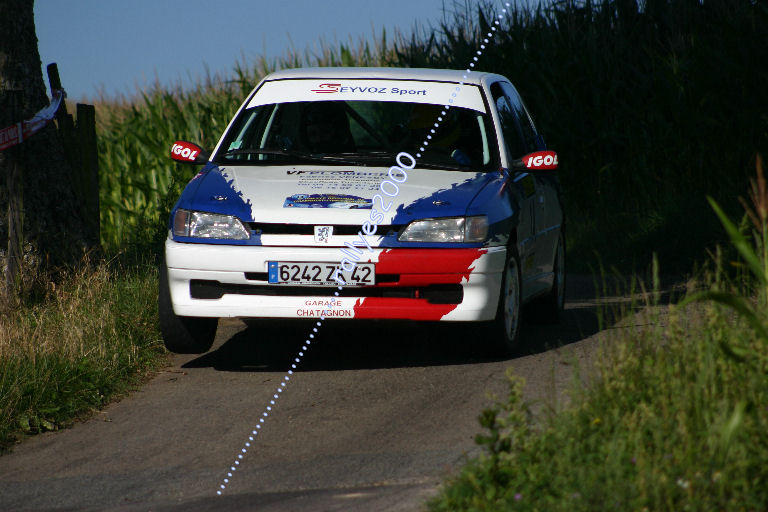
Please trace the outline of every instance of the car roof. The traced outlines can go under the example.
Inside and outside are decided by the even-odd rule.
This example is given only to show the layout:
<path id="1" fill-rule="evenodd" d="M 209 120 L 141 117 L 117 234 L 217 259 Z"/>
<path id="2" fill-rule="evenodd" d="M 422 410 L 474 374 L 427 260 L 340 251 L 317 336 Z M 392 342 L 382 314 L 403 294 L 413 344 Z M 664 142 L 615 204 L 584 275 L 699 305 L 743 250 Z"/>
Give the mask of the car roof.
<path id="1" fill-rule="evenodd" d="M 264 77 L 263 81 L 272 80 L 319 78 L 339 78 L 413 80 L 451 82 L 479 85 L 485 84 L 499 79 L 506 80 L 504 76 L 478 71 L 455 70 L 445 69 L 378 67 L 308 67 L 279 70 Z"/>

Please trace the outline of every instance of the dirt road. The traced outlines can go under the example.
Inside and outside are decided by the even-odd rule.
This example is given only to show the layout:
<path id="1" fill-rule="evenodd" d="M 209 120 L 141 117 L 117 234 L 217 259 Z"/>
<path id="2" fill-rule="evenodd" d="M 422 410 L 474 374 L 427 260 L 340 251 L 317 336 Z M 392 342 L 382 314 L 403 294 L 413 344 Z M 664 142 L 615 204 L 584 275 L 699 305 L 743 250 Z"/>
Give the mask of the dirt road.
<path id="1" fill-rule="evenodd" d="M 155 376 L 145 387 L 73 428 L 30 438 L 0 459 L 0 510 L 222 510 L 307 511 L 342 510 L 379 511 L 419 510 L 425 498 L 433 494 L 443 476 L 459 467 L 465 455 L 477 451 L 473 439 L 479 428 L 476 418 L 494 394 L 501 396 L 506 391 L 505 369 L 510 366 L 527 381 L 525 395 L 529 400 L 550 401 L 568 382 L 574 362 L 591 360 L 599 337 L 590 278 L 569 276 L 568 302 L 564 322 L 556 326 L 525 325 L 522 335 L 526 355 L 505 361 L 489 356 L 480 332 L 471 326 L 375 323 L 326 323 L 290 381 L 221 496 L 215 494 L 252 430 L 257 423 L 311 326 L 293 322 L 246 324 L 238 320 L 221 321 L 214 349 L 204 356 L 175 356 L 173 366 Z"/>

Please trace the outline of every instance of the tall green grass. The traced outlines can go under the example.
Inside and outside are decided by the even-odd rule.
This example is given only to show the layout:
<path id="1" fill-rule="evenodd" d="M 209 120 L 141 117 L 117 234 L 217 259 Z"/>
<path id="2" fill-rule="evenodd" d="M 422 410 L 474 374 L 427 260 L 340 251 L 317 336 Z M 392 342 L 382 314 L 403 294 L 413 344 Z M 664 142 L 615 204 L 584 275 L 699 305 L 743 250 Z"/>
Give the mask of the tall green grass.
<path id="1" fill-rule="evenodd" d="M 561 155 L 561 178 L 567 209 L 572 263 L 583 266 L 595 249 L 611 262 L 630 269 L 634 260 L 647 261 L 652 251 L 658 252 L 666 268 L 688 269 L 691 259 L 717 239 L 717 221 L 703 197 L 709 194 L 724 205 L 744 188 L 755 151 L 768 151 L 768 77 L 761 63 L 768 61 L 768 8 L 765 0 L 646 0 L 640 10 L 634 0 L 557 1 L 532 9 L 516 4 L 504 17 L 492 41 L 487 44 L 477 69 L 505 74 L 518 86 L 548 144 Z M 500 10 L 500 4 L 488 2 L 473 7 L 455 3 L 453 13 L 436 13 L 437 25 L 422 26 L 409 35 L 374 36 L 374 43 L 322 45 L 319 51 L 291 52 L 279 59 L 234 64 L 232 77 L 208 79 L 192 91 L 157 87 L 128 102 L 103 103 L 99 133 L 102 176 L 102 230 L 105 246 L 118 248 L 134 237 L 138 224 L 154 225 L 165 220 L 164 200 L 174 169 L 167 157 L 170 142 L 184 137 L 211 147 L 243 97 L 262 76 L 274 69 L 307 65 L 384 66 L 466 68 L 489 29 L 489 22 Z M 194 171 L 186 170 L 184 183 Z"/>

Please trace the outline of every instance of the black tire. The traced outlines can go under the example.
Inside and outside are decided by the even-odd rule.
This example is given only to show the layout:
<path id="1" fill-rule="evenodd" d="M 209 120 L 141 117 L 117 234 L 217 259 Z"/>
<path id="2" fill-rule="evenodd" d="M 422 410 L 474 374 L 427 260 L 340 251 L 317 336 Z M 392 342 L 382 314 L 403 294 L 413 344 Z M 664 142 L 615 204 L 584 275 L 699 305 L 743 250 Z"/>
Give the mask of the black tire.
<path id="1" fill-rule="evenodd" d="M 167 267 L 164 262 L 160 265 L 158 280 L 159 285 L 158 298 L 159 328 L 166 347 L 170 352 L 188 354 L 199 354 L 207 352 L 212 345 L 216 334 L 218 319 L 214 318 L 190 317 L 178 316 L 174 313 L 170 296 Z"/>
<path id="2" fill-rule="evenodd" d="M 561 231 L 558 240 L 553 267 L 554 279 L 552 288 L 547 295 L 536 300 L 530 304 L 531 316 L 534 320 L 540 323 L 551 324 L 559 323 L 561 321 L 564 309 L 565 295 L 565 262 L 566 251 L 563 232 Z"/>
<path id="3" fill-rule="evenodd" d="M 507 356 L 517 354 L 520 349 L 518 342 L 521 320 L 521 274 L 519 257 L 515 248 L 509 247 L 501 287 L 496 317 L 490 325 L 491 340 L 494 351 L 500 355 Z"/>

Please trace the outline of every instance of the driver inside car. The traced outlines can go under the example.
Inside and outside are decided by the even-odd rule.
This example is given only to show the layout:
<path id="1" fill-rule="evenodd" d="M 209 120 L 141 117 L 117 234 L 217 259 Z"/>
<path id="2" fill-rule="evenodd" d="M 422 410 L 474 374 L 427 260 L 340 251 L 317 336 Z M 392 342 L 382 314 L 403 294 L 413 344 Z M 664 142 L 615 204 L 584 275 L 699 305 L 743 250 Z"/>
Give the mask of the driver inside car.
<path id="1" fill-rule="evenodd" d="M 355 145 L 351 133 L 348 118 L 345 111 L 343 102 L 324 101 L 310 104 L 303 110 L 301 128 L 301 138 L 302 144 L 309 152 L 326 154 L 339 153 L 350 153 L 355 152 Z"/>

